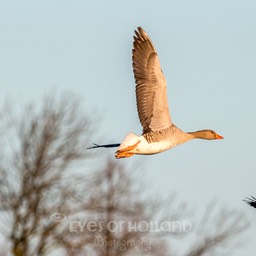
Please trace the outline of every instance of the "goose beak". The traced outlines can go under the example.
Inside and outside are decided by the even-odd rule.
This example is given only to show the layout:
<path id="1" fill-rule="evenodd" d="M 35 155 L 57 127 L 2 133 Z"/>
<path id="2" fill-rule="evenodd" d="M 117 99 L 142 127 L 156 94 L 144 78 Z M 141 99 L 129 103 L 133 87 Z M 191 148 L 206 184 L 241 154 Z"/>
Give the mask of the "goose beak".
<path id="1" fill-rule="evenodd" d="M 218 134 L 216 134 L 216 139 L 224 139 L 224 137 Z"/>

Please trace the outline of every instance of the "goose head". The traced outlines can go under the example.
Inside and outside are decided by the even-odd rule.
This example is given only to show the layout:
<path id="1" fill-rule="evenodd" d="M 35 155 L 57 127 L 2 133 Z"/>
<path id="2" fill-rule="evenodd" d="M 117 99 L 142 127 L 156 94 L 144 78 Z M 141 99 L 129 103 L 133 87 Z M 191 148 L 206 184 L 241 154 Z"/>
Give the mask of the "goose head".
<path id="1" fill-rule="evenodd" d="M 224 139 L 224 137 L 218 134 L 214 131 L 213 130 L 205 129 L 206 130 L 202 130 L 193 132 L 189 132 L 189 134 L 191 134 L 193 138 L 204 139 L 209 140 Z"/>

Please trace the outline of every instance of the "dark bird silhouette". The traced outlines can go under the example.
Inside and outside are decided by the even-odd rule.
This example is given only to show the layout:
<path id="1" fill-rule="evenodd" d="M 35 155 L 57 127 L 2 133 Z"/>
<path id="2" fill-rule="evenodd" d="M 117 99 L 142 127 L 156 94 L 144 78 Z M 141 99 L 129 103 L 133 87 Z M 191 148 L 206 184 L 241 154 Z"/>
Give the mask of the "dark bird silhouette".
<path id="1" fill-rule="evenodd" d="M 256 208 L 256 198 L 252 196 L 250 197 L 246 197 L 243 201 L 250 205 L 251 206 L 255 208 Z"/>

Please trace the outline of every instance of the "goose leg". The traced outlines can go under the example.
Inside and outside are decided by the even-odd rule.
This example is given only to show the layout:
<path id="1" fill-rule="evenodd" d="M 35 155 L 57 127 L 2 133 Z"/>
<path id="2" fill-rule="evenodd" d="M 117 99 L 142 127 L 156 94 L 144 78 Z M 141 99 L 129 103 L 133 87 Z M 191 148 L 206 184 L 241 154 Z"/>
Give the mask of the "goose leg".
<path id="1" fill-rule="evenodd" d="M 116 151 L 115 156 L 117 159 L 122 158 L 130 157 L 135 154 L 131 152 L 128 151 L 130 151 L 137 147 L 137 146 L 140 142 L 139 140 L 138 142 L 131 146 L 125 147 L 127 148 L 120 149 Z"/>

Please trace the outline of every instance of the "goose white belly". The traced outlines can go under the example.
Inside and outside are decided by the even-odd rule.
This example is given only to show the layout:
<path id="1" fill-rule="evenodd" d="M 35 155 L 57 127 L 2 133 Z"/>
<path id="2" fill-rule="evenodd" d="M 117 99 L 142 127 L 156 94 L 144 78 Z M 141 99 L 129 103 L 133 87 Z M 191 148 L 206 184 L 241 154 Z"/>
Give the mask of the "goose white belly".
<path id="1" fill-rule="evenodd" d="M 165 151 L 185 142 L 193 137 L 188 134 L 183 132 L 179 129 L 172 125 L 171 129 L 167 129 L 159 133 L 150 133 L 139 136 L 131 132 L 127 135 L 121 144 L 116 152 L 116 158 L 130 157 L 134 154 L 145 155 L 156 154 Z"/>
<path id="2" fill-rule="evenodd" d="M 156 154 L 167 150 L 176 146 L 177 144 L 175 140 L 174 141 L 169 139 L 170 140 L 165 140 L 156 142 L 152 142 L 150 143 L 146 140 L 144 136 L 143 135 L 139 137 L 139 141 L 140 141 L 136 148 L 133 150 L 135 154 Z"/>

